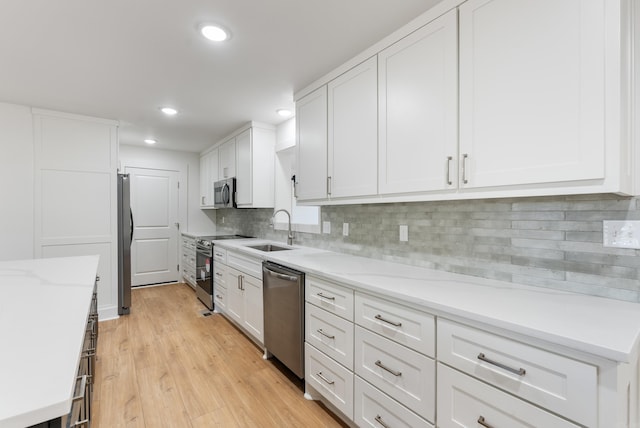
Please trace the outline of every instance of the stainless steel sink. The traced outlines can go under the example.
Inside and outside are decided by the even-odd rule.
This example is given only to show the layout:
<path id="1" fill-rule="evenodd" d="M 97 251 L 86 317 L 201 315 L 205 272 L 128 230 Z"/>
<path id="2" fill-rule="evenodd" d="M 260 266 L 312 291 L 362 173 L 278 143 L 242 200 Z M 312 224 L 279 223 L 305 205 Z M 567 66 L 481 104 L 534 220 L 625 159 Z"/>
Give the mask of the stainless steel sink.
<path id="1" fill-rule="evenodd" d="M 283 247 L 275 245 L 269 244 L 264 244 L 260 245 L 246 246 L 249 248 L 255 249 L 261 251 L 267 252 L 280 251 L 287 250 L 291 250 L 292 248 Z"/>

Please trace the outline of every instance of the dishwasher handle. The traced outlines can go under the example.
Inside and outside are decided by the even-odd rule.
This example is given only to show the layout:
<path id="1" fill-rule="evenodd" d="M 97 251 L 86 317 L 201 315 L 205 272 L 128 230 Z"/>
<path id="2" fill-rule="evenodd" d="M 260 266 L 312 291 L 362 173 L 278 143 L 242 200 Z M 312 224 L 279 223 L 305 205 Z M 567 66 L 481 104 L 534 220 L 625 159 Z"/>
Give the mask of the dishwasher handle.
<path id="1" fill-rule="evenodd" d="M 282 274 L 277 272 L 275 272 L 267 268 L 264 268 L 264 270 L 269 276 L 273 276 L 287 281 L 297 281 L 298 279 L 297 277 L 289 275 Z"/>

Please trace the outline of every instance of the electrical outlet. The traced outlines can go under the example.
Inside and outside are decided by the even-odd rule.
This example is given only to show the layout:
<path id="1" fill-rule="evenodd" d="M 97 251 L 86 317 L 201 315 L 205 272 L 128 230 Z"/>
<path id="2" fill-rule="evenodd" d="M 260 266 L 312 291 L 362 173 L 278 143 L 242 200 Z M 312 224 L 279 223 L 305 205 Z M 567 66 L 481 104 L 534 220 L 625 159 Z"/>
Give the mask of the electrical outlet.
<path id="1" fill-rule="evenodd" d="M 408 240 L 408 225 L 400 225 L 399 228 L 399 240 L 402 242 L 407 242 Z"/>
<path id="2" fill-rule="evenodd" d="M 606 247 L 612 247 L 625 248 L 640 249 L 640 221 L 605 221 L 603 223 L 603 245 Z"/>
<path id="3" fill-rule="evenodd" d="M 322 230 L 324 234 L 330 234 L 331 232 L 331 225 L 330 221 L 323 221 L 322 224 Z"/>
<path id="4" fill-rule="evenodd" d="M 349 223 L 343 223 L 343 236 L 349 236 Z"/>

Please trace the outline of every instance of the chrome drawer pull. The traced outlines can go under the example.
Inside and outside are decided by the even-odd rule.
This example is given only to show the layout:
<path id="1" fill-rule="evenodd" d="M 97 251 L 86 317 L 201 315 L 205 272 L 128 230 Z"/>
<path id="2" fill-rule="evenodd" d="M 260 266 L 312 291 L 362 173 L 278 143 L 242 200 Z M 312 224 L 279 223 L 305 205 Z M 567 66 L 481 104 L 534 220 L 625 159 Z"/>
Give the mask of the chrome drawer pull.
<path id="1" fill-rule="evenodd" d="M 378 359 L 375 363 L 375 365 L 392 374 L 397 377 L 401 376 L 402 374 L 400 371 L 394 370 L 387 367 L 379 360 Z"/>
<path id="2" fill-rule="evenodd" d="M 447 158 L 446 177 L 446 181 L 448 185 L 452 185 L 452 183 L 450 175 L 450 167 L 452 159 L 453 159 L 452 156 L 448 156 Z"/>
<path id="3" fill-rule="evenodd" d="M 221 277 L 224 275 L 222 273 L 218 272 L 214 273 L 217 274 L 215 275 Z"/>
<path id="4" fill-rule="evenodd" d="M 484 353 L 479 353 L 477 357 L 480 360 L 496 366 L 510 372 L 520 376 L 524 376 L 526 374 L 526 370 L 522 368 L 516 369 L 513 368 L 506 365 L 487 358 L 485 357 Z"/>
<path id="5" fill-rule="evenodd" d="M 218 294 L 216 294 L 216 298 L 221 299 L 222 299 L 222 296 Z"/>
<path id="6" fill-rule="evenodd" d="M 319 372 L 315 375 L 318 377 L 328 384 L 331 385 L 332 385 L 336 382 L 332 381 L 330 381 L 321 373 L 323 372 Z"/>
<path id="7" fill-rule="evenodd" d="M 329 300 L 335 300 L 335 297 L 327 296 L 326 296 L 322 293 L 317 293 L 317 297 L 318 296 L 321 298 Z"/>
<path id="8" fill-rule="evenodd" d="M 401 327 L 403 323 L 391 321 L 384 318 L 379 314 L 376 314 L 374 318 L 394 326 L 397 327 Z"/>
<path id="9" fill-rule="evenodd" d="M 485 418 L 483 416 L 479 416 L 477 423 L 486 428 L 493 428 L 493 426 L 485 422 Z"/>
<path id="10" fill-rule="evenodd" d="M 335 339 L 335 337 L 334 335 L 330 335 L 326 333 L 321 329 L 318 329 L 317 332 L 326 337 L 330 339 Z"/>
<path id="11" fill-rule="evenodd" d="M 381 419 L 383 418 L 379 415 L 376 415 L 375 420 L 379 424 L 384 428 L 391 428 Z"/>

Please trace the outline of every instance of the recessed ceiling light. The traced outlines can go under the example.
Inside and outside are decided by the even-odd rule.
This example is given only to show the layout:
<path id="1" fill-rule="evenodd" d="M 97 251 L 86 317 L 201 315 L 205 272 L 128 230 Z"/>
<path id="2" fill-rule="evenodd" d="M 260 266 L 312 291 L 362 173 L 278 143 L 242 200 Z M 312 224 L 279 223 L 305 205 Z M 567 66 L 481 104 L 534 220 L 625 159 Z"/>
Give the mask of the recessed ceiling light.
<path id="1" fill-rule="evenodd" d="M 292 111 L 287 109 L 280 109 L 276 110 L 277 114 L 283 117 L 288 117 L 292 115 Z"/>
<path id="2" fill-rule="evenodd" d="M 165 114 L 171 116 L 175 115 L 179 112 L 175 109 L 170 107 L 162 107 L 160 110 Z"/>
<path id="3" fill-rule="evenodd" d="M 216 24 L 205 24 L 200 27 L 200 31 L 203 36 L 209 40 L 217 42 L 225 41 L 230 38 L 230 33 L 222 27 Z"/>
<path id="4" fill-rule="evenodd" d="M 152 145 L 157 143 L 157 140 L 153 139 L 145 139 L 144 142 L 148 144 Z"/>

